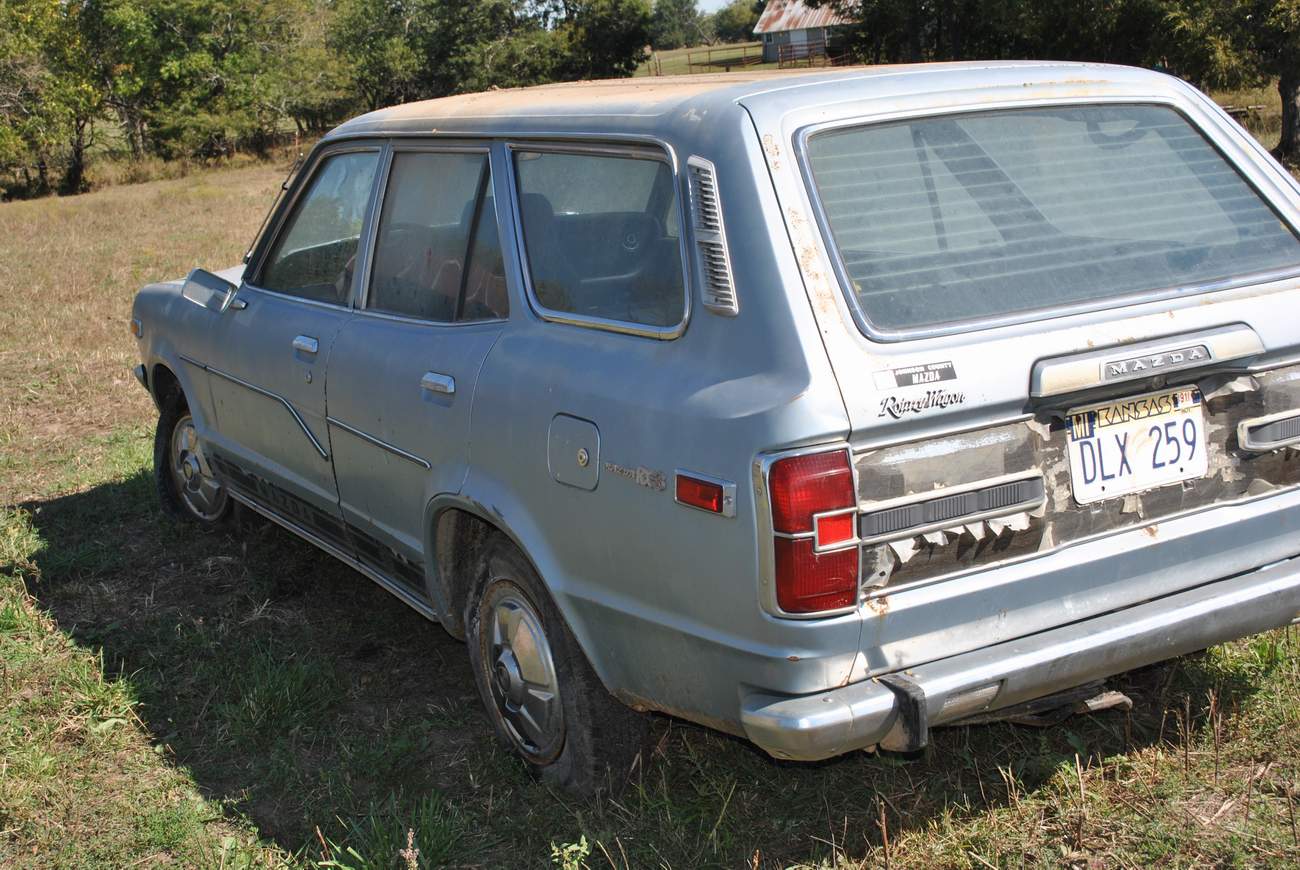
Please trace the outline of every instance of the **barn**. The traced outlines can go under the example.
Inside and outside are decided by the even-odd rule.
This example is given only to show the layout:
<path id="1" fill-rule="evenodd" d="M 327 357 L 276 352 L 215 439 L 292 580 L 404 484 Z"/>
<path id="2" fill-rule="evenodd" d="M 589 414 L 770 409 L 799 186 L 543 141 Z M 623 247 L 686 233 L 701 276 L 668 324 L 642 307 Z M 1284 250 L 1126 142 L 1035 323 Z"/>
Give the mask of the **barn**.
<path id="1" fill-rule="evenodd" d="M 763 43 L 763 62 L 796 61 L 827 55 L 827 45 L 834 42 L 837 28 L 850 23 L 831 6 L 810 7 L 800 0 L 769 0 L 753 30 Z"/>

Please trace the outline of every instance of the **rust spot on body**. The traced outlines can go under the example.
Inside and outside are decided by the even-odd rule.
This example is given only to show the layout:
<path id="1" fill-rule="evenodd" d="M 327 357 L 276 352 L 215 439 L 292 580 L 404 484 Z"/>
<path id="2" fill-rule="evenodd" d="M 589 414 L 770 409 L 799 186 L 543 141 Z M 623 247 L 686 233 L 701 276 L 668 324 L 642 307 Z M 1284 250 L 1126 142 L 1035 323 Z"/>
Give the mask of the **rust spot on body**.
<path id="1" fill-rule="evenodd" d="M 780 160 L 781 154 L 779 145 L 771 133 L 764 134 L 762 142 L 764 150 L 774 170 L 780 170 Z"/>
<path id="2" fill-rule="evenodd" d="M 866 607 L 879 616 L 884 616 L 888 614 L 890 607 L 890 603 L 887 596 L 880 596 L 878 597 L 871 597 L 867 599 L 865 603 Z"/>
<path id="3" fill-rule="evenodd" d="M 1153 524 L 1144 528 L 1143 532 L 1150 537 L 1154 539 L 1158 537 L 1159 532 L 1159 528 L 1158 524 Z"/>

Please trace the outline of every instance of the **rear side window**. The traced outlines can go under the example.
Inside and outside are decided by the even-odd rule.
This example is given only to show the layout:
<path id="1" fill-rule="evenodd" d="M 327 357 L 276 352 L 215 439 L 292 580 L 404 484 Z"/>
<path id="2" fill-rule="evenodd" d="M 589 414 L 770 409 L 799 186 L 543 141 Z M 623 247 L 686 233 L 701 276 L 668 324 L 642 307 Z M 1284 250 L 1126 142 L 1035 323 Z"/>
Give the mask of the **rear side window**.
<path id="1" fill-rule="evenodd" d="M 809 168 L 848 281 L 866 320 L 882 329 L 905 330 L 1103 301 L 1141 293 L 1201 285 L 1261 273 L 1300 268 L 1300 243 L 1293 232 L 1211 144 L 1175 110 L 1154 106 L 1089 106 L 1073 108 L 1023 109 L 937 117 L 835 130 L 811 136 L 806 150 Z"/>
<path id="2" fill-rule="evenodd" d="M 498 237 L 488 158 L 485 153 L 397 152 L 393 158 L 377 233 L 367 305 L 369 309 L 439 322 L 449 322 L 506 317 L 508 310 L 502 255 Z"/>
<path id="3" fill-rule="evenodd" d="M 312 300 L 341 304 L 347 301 L 355 266 L 356 254 L 378 162 L 378 152 L 346 153 L 328 157 L 319 165 L 307 189 L 298 200 L 271 250 L 261 274 L 259 287 Z"/>
<path id="4" fill-rule="evenodd" d="M 679 326 L 685 315 L 685 287 L 680 249 L 674 177 L 670 166 L 661 159 L 589 153 L 516 152 L 514 156 L 524 240 L 532 287 L 538 303 L 550 311 L 655 328 Z"/>

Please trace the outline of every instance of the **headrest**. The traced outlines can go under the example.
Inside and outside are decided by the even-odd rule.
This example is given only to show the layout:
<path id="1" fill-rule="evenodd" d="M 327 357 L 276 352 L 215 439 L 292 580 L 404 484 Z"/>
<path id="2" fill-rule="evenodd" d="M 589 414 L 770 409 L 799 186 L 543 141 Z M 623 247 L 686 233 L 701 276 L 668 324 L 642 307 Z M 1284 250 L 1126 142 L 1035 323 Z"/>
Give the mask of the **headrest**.
<path id="1" fill-rule="evenodd" d="M 553 219 L 555 214 L 553 206 L 547 197 L 541 194 L 533 193 L 527 193 L 520 196 L 520 206 L 523 219 L 536 225 L 542 222 L 550 223 Z"/>

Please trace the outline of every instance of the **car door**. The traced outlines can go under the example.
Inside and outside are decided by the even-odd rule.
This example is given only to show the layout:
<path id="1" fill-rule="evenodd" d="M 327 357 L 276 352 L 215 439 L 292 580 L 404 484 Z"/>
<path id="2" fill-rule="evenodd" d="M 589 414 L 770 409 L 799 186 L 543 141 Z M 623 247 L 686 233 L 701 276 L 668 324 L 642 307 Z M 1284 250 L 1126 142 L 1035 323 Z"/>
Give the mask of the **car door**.
<path id="1" fill-rule="evenodd" d="M 330 543 L 347 548 L 339 516 L 326 419 L 325 371 L 334 339 L 349 316 L 359 246 L 372 203 L 382 147 L 374 145 L 342 145 L 322 151 L 300 183 L 269 243 L 256 255 L 233 302 L 216 326 L 207 367 L 217 424 L 209 459 L 235 493 L 252 499 Z"/>
<path id="2" fill-rule="evenodd" d="M 504 326 L 508 305 L 488 145 L 428 146 L 397 144 L 393 148 L 380 204 L 363 300 L 335 340 L 329 367 L 329 425 L 342 512 L 357 559 L 422 595 L 425 507 L 435 494 L 458 491 L 466 475 L 471 401 L 480 367 Z"/>

